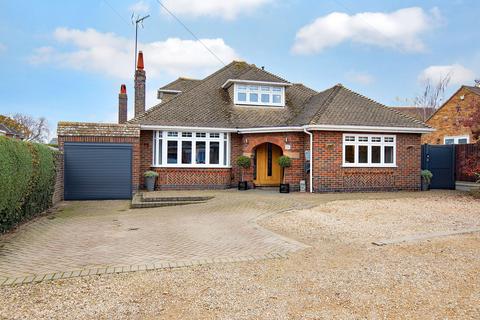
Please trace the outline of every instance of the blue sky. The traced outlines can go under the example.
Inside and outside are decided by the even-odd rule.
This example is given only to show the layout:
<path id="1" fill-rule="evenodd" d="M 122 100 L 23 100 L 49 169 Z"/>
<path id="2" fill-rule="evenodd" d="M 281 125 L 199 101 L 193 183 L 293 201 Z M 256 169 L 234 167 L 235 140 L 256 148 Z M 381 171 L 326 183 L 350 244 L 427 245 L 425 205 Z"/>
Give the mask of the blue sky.
<path id="1" fill-rule="evenodd" d="M 449 72 L 452 78 L 449 93 L 462 84 L 473 84 L 473 79 L 480 76 L 480 46 L 478 42 L 478 16 L 480 5 L 479 1 L 369 1 L 335 0 L 331 1 L 261 0 L 226 1 L 222 0 L 162 0 L 164 4 L 173 12 L 226 63 L 234 59 L 246 60 L 294 82 L 301 82 L 317 90 L 322 90 L 339 83 L 388 105 L 406 104 L 397 98 L 411 98 L 420 93 L 423 79 L 435 79 Z M 101 122 L 116 121 L 118 92 L 121 84 L 126 82 L 131 112 L 133 99 L 133 49 L 134 29 L 129 23 L 132 12 L 151 15 L 140 32 L 140 48 L 145 52 L 148 104 L 154 104 L 156 88 L 180 76 L 201 78 L 221 67 L 221 63 L 204 49 L 181 25 L 162 10 L 156 0 L 130 1 L 3 1 L 0 5 L 0 65 L 1 69 L 0 114 L 24 113 L 47 118 L 53 131 L 60 120 Z"/>

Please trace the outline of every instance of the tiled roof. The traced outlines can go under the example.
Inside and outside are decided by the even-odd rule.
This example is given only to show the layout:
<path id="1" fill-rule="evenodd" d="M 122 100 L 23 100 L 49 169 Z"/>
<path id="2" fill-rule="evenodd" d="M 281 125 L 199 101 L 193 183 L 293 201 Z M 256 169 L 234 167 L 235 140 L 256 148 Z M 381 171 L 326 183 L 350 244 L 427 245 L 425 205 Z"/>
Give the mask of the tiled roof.
<path id="1" fill-rule="evenodd" d="M 402 107 L 389 107 L 392 108 L 392 109 L 405 114 L 416 119 L 421 121 L 425 121 L 434 113 L 436 109 L 434 108 L 426 108 L 411 106 L 404 106 Z"/>
<path id="2" fill-rule="evenodd" d="M 463 86 L 465 87 L 469 90 L 478 95 L 480 95 L 480 87 L 476 86 Z"/>
<path id="3" fill-rule="evenodd" d="M 190 90 L 190 89 L 201 82 L 201 80 L 196 79 L 192 79 L 181 77 L 178 78 L 172 82 L 160 88 L 160 89 L 169 90 L 177 90 L 183 92 Z"/>
<path id="4" fill-rule="evenodd" d="M 57 128 L 57 136 L 100 136 L 117 137 L 140 137 L 140 128 L 138 125 L 124 124 L 98 123 L 70 122 L 59 122 Z"/>
<path id="5" fill-rule="evenodd" d="M 0 131 L 1 131 L 9 135 L 21 137 L 23 137 L 23 134 L 20 132 L 11 128 L 6 125 L 2 123 L 0 123 Z"/>
<path id="6" fill-rule="evenodd" d="M 235 106 L 230 96 L 231 89 L 220 88 L 227 80 L 232 79 L 288 83 L 286 80 L 248 63 L 234 61 L 206 78 L 195 83 L 189 90 L 178 95 L 166 102 L 157 105 L 151 108 L 145 113 L 129 121 L 131 123 L 147 125 L 202 127 L 243 128 L 297 126 L 312 124 L 376 126 L 426 128 L 423 123 L 352 91 L 340 85 L 335 86 L 319 93 L 301 84 L 293 84 L 286 87 L 286 108 L 264 107 Z"/>

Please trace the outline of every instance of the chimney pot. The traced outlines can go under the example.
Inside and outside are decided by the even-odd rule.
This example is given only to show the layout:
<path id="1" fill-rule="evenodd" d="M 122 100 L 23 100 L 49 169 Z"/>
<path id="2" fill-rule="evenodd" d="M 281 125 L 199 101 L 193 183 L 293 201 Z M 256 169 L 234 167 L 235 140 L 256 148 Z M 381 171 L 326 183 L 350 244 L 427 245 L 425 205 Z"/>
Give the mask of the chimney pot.
<path id="1" fill-rule="evenodd" d="M 144 68 L 143 52 L 141 51 L 139 51 L 138 54 L 137 65 L 137 69 L 139 70 L 143 70 Z"/>
<path id="2" fill-rule="evenodd" d="M 122 83 L 120 90 L 119 96 L 118 111 L 118 124 L 122 124 L 127 122 L 127 116 L 128 112 L 127 107 L 128 100 L 126 90 L 126 85 Z"/>

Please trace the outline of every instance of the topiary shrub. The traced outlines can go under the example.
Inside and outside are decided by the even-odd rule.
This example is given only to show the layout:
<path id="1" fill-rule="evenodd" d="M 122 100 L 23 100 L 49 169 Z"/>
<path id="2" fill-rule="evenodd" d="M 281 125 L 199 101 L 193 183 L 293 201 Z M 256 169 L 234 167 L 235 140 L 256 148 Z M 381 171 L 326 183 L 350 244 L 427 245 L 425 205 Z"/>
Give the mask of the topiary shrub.
<path id="1" fill-rule="evenodd" d="M 287 168 L 291 166 L 292 164 L 292 159 L 289 157 L 284 155 L 278 158 L 278 163 L 279 165 L 282 169 L 282 182 L 285 183 L 285 168 Z"/>
<path id="2" fill-rule="evenodd" d="M 24 220 L 47 209 L 51 204 L 55 180 L 55 172 L 54 151 L 47 147 L 36 143 L 30 143 L 4 137 L 0 137 L 0 232 L 4 232 L 11 228 L 15 224 Z"/>
<path id="3" fill-rule="evenodd" d="M 244 181 L 244 170 L 250 168 L 251 164 L 251 160 L 249 157 L 242 155 L 236 159 L 237 166 L 238 165 L 241 169 L 241 181 Z"/>

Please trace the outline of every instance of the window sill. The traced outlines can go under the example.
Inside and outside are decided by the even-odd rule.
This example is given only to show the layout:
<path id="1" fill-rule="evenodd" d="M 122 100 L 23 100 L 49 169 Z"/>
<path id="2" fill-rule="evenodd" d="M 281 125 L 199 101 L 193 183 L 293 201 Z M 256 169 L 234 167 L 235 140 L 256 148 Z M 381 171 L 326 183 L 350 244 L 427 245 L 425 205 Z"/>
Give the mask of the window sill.
<path id="1" fill-rule="evenodd" d="M 151 168 L 163 168 L 182 169 L 231 169 L 231 166 L 210 165 L 209 165 L 151 165 Z"/>
<path id="2" fill-rule="evenodd" d="M 399 166 L 395 165 L 369 165 L 367 164 L 363 165 L 359 165 L 343 164 L 342 167 L 345 168 L 396 168 Z"/>

